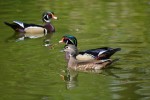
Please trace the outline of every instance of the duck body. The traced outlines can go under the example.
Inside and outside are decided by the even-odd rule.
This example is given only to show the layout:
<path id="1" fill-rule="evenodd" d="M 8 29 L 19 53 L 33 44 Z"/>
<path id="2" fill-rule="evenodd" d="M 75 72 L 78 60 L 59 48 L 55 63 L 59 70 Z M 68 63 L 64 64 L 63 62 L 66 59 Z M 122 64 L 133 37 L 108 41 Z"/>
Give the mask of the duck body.
<path id="1" fill-rule="evenodd" d="M 100 60 L 109 59 L 115 52 L 120 51 L 120 48 L 115 48 L 115 49 L 107 47 L 103 47 L 101 48 L 91 49 L 79 52 L 78 53 L 78 49 L 75 50 L 76 54 L 77 52 L 76 58 L 77 60 L 82 61 L 87 61 L 96 60 Z M 69 54 L 67 51 L 65 55 L 66 60 L 69 60 Z M 74 46 L 68 45 L 69 46 L 72 48 L 76 48 Z"/>
<path id="2" fill-rule="evenodd" d="M 55 32 L 55 27 L 50 23 L 50 19 L 53 18 L 53 19 L 57 19 L 58 18 L 54 16 L 52 12 L 44 12 L 42 18 L 42 19 L 45 24 L 46 25 L 40 25 L 34 24 L 30 23 L 32 24 L 25 23 L 18 21 L 13 21 L 13 23 L 3 22 L 10 27 L 15 31 L 15 35 L 12 35 L 16 37 L 14 38 L 17 38 L 17 41 L 22 40 L 24 40 L 24 38 L 35 38 L 44 37 L 45 35 L 45 40 L 48 41 L 49 41 L 49 40 L 54 32 Z"/>
<path id="3" fill-rule="evenodd" d="M 78 61 L 75 57 L 71 56 L 70 57 L 68 64 L 68 67 L 73 69 L 76 70 L 100 70 L 104 68 L 105 68 L 112 63 L 112 59 L 111 61 L 110 59 L 105 61 L 106 62 L 98 62 L 100 63 L 94 62 L 78 62 Z"/>
<path id="4" fill-rule="evenodd" d="M 107 47 L 103 47 L 99 48 L 86 50 L 80 52 L 79 53 L 77 49 L 76 52 L 78 52 L 76 58 L 78 60 L 84 61 L 91 60 L 98 60 L 109 59 L 112 55 L 118 51 L 122 50 L 120 49 L 122 48 L 114 48 Z M 60 39 L 59 43 L 65 43 L 66 45 L 75 45 L 77 48 L 77 41 L 76 37 L 75 37 L 71 35 L 65 35 L 67 36 L 63 36 L 61 40 Z M 66 53 L 66 59 L 70 58 L 69 57 L 68 53 Z M 70 46 L 72 47 L 74 46 Z"/>
<path id="5" fill-rule="evenodd" d="M 64 50 L 65 52 L 69 54 L 68 67 L 73 69 L 76 70 L 81 70 L 79 71 L 86 70 L 99 70 L 105 68 L 109 65 L 114 62 L 114 60 L 108 59 L 97 61 L 80 61 L 76 59 L 77 55 L 77 52 L 75 52 L 75 49 L 78 49 L 73 45 L 71 46 L 69 45 L 70 46 L 66 46 Z M 73 46 L 74 46 L 74 48 L 72 47 Z"/>
<path id="6" fill-rule="evenodd" d="M 33 24 L 29 24 L 18 21 L 13 21 L 13 23 L 4 22 L 5 24 L 9 26 L 17 33 L 18 33 L 20 39 L 21 37 L 36 38 L 43 37 L 44 35 L 45 33 L 46 35 L 47 30 L 44 26 L 40 25 Z"/>

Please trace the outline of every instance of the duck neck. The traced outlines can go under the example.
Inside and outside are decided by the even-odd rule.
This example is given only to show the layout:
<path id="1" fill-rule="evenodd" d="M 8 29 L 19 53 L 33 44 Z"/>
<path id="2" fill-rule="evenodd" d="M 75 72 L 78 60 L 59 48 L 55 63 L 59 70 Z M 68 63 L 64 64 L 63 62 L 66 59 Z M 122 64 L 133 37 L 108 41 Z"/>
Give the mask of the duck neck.
<path id="1" fill-rule="evenodd" d="M 66 52 L 65 55 L 66 60 L 69 62 L 70 56 L 69 57 L 69 52 Z"/>
<path id="2" fill-rule="evenodd" d="M 71 55 L 71 57 L 72 55 L 75 59 L 78 54 L 78 49 L 77 49 L 73 51 Z M 70 52 L 65 52 L 65 57 L 68 62 L 70 58 Z M 69 45 L 71 45 L 70 43 Z"/>
<path id="3" fill-rule="evenodd" d="M 49 22 L 48 22 L 44 25 L 44 29 L 45 27 L 47 29 L 47 33 L 51 33 L 55 32 L 55 29 L 53 25 Z"/>
<path id="4" fill-rule="evenodd" d="M 76 67 L 77 65 L 76 55 L 71 55 L 68 62 L 68 67 Z"/>

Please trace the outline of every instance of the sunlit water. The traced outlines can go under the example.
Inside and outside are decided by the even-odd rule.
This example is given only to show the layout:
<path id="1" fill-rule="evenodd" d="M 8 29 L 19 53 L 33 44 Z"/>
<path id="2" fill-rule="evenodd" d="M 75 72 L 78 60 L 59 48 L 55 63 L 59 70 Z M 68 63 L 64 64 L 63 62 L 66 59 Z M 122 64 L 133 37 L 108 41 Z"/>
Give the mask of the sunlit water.
<path id="1" fill-rule="evenodd" d="M 85 0 L 73 1 L 67 0 L 63 1 L 59 0 L 38 0 L 34 1 L 30 0 L 23 1 L 19 0 L 6 0 L 4 1 L 0 1 L 0 27 L 1 25 L 0 34 L 0 48 L 1 52 L 0 57 L 0 100 L 85 100 L 146 100 L 150 99 L 150 62 L 150 47 L 149 45 L 150 41 L 149 36 L 150 38 L 150 2 L 147 0 L 123 0 L 117 1 L 111 0 L 95 0 L 88 2 Z M 52 10 L 59 19 L 58 21 L 53 20 L 52 23 L 56 28 L 56 32 L 52 38 L 51 43 L 56 45 L 58 42 L 64 34 L 71 34 L 77 37 L 79 45 L 79 50 L 85 50 L 87 49 L 105 46 L 122 48 L 122 50 L 114 55 L 113 58 L 120 58 L 120 60 L 112 65 L 112 68 L 96 72 L 77 72 L 71 71 L 66 68 L 67 63 L 64 59 L 64 55 L 61 51 L 64 45 L 60 44 L 55 46 L 54 50 L 42 46 L 43 38 L 29 40 L 18 42 L 12 39 L 8 41 L 6 41 L 9 37 L 13 35 L 13 30 L 3 24 L 4 20 L 10 22 L 14 20 L 17 20 L 29 23 L 42 24 L 41 17 L 42 11 Z"/>

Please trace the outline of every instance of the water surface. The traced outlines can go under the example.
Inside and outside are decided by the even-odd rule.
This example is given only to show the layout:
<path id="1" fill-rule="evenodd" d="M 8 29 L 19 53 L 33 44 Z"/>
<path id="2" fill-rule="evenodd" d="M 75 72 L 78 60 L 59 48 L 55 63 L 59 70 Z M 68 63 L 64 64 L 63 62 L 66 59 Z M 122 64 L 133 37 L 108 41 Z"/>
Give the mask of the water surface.
<path id="1" fill-rule="evenodd" d="M 150 20 L 149 22 L 150 14 L 150 2 L 147 0 L 118 0 L 120 1 L 112 0 L 93 0 L 89 2 L 86 0 L 79 0 L 73 1 L 67 0 L 63 1 L 57 0 L 38 0 L 34 1 L 28 0 L 24 1 L 16 0 L 11 1 L 9 0 L 0 1 L 0 27 L 1 25 L 0 34 L 0 48 L 1 52 L 0 57 L 0 100 L 84 100 L 82 99 L 91 100 L 150 100 L 150 61 L 149 63 L 150 55 L 150 45 L 149 47 L 150 39 Z M 107 69 L 97 73 L 73 72 L 68 71 L 66 67 L 66 62 L 64 59 L 64 54 L 60 51 L 64 45 L 56 45 L 54 49 L 45 48 L 42 45 L 43 38 L 35 39 L 18 42 L 12 39 L 8 41 L 5 41 L 14 34 L 12 29 L 3 24 L 4 21 L 12 22 L 13 20 L 17 20 L 29 23 L 42 24 L 41 15 L 43 11 L 48 11 L 50 10 L 54 11 L 59 20 L 53 20 L 52 23 L 56 28 L 56 32 L 51 40 L 52 44 L 56 44 L 64 34 L 71 34 L 77 37 L 79 50 L 83 50 L 105 46 L 122 48 L 122 51 L 115 54 L 112 58 L 120 58 L 120 61 L 112 65 L 113 68 Z"/>

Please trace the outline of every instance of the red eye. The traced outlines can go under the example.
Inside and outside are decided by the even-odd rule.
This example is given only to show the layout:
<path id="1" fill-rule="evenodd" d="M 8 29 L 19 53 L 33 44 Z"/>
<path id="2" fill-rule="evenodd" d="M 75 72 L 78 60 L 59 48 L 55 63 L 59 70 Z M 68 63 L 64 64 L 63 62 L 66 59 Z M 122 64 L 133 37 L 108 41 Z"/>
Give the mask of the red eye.
<path id="1" fill-rule="evenodd" d="M 48 14 L 49 17 L 52 18 L 52 14 Z"/>

